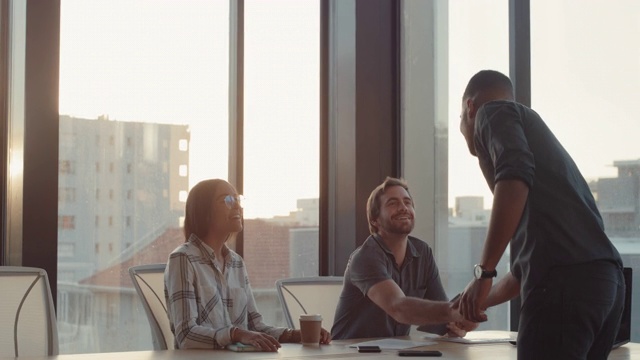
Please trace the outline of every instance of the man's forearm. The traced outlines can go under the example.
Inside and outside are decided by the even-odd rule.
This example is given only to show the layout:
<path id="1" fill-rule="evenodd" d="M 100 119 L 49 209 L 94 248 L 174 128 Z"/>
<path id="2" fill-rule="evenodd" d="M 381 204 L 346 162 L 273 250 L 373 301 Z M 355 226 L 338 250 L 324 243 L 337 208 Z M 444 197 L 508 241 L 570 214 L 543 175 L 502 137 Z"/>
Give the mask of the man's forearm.
<path id="1" fill-rule="evenodd" d="M 503 180 L 496 183 L 494 190 L 494 199 L 487 236 L 484 246 L 480 264 L 484 266 L 487 270 L 493 270 L 497 265 L 508 244 L 515 232 L 522 216 L 527 199 L 529 189 L 525 183 L 519 180 Z"/>
<path id="2" fill-rule="evenodd" d="M 404 297 L 395 304 L 392 309 L 390 315 L 397 321 L 401 323 L 414 325 L 437 324 L 447 323 L 453 321 L 457 321 L 462 319 L 460 315 L 457 311 L 452 309 L 449 302 L 427 300 L 414 297 Z"/>
<path id="3" fill-rule="evenodd" d="M 510 272 L 497 283 L 492 287 L 486 301 L 486 306 L 490 307 L 498 305 L 510 300 L 518 296 L 520 292 L 520 284 L 518 280 Z"/>

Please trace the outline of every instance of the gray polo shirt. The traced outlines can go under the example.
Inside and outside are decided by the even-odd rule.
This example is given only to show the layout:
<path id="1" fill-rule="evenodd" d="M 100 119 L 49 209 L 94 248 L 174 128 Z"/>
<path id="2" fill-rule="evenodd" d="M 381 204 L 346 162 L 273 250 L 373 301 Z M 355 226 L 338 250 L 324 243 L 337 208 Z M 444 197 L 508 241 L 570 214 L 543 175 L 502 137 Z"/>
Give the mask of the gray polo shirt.
<path id="1" fill-rule="evenodd" d="M 343 339 L 400 336 L 408 335 L 410 331 L 410 325 L 398 323 L 383 310 L 370 300 L 366 294 L 372 286 L 384 280 L 391 279 L 398 284 L 406 296 L 443 301 L 448 300 L 442 285 L 432 250 L 426 243 L 413 237 L 408 238 L 406 255 L 402 265 L 399 269 L 392 253 L 377 236 L 369 236 L 362 245 L 352 253 L 345 271 L 343 289 L 339 300 L 331 333 L 333 339 Z M 446 324 L 431 326 L 422 326 L 420 330 L 443 334 L 447 331 Z"/>

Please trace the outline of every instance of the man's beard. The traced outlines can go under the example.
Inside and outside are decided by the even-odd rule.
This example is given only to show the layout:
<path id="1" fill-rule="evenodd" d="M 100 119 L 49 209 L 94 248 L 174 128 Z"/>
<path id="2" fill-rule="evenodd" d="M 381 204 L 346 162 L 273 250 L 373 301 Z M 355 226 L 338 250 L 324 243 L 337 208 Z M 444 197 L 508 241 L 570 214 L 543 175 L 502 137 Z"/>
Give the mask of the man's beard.
<path id="1" fill-rule="evenodd" d="M 411 233 L 414 227 L 414 221 L 412 220 L 407 224 L 396 224 L 391 220 L 389 221 L 385 221 L 382 223 L 382 227 L 387 233 L 399 235 L 407 235 Z"/>

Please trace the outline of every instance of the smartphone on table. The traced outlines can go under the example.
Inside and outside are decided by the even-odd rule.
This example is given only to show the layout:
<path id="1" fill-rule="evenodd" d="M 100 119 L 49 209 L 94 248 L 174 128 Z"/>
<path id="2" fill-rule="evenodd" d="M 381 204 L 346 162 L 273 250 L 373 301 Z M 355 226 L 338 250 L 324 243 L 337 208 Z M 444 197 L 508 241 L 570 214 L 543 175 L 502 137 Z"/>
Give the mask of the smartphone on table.
<path id="1" fill-rule="evenodd" d="M 378 346 L 357 346 L 358 352 L 363 353 L 380 353 L 381 351 L 380 347 Z"/>
<path id="2" fill-rule="evenodd" d="M 442 352 L 435 350 L 400 350 L 398 353 L 399 356 L 414 356 L 418 357 L 422 356 L 427 357 L 438 357 L 442 356 Z"/>

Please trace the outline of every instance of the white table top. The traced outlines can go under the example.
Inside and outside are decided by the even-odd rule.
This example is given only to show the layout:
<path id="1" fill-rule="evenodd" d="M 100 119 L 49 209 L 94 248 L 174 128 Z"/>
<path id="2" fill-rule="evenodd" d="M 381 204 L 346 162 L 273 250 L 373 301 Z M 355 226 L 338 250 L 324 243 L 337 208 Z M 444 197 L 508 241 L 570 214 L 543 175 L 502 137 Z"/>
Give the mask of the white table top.
<path id="1" fill-rule="evenodd" d="M 316 347 L 308 347 L 297 344 L 282 344 L 282 348 L 276 353 L 257 352 L 248 352 L 240 353 L 223 350 L 177 350 L 155 351 L 137 351 L 129 352 L 61 355 L 49 357 L 22 357 L 14 359 L 38 359 L 77 360 L 81 359 L 104 360 L 111 359 L 126 360 L 194 360 L 261 359 L 363 359 L 367 358 L 378 359 L 398 359 L 397 350 L 384 350 L 380 353 L 358 353 L 357 349 L 348 347 L 351 344 L 365 340 L 337 340 L 328 345 L 324 345 Z M 490 360 L 517 359 L 516 347 L 507 342 L 500 343 L 464 344 L 440 341 L 435 344 L 421 347 L 415 349 L 436 350 L 442 351 L 443 356 L 439 359 L 457 359 Z M 640 343 L 630 343 L 612 351 L 608 359 L 615 360 L 640 359 Z M 401 337 L 397 339 L 421 341 L 429 340 L 421 337 Z"/>

